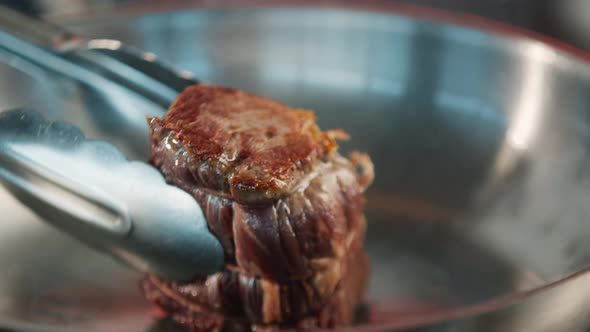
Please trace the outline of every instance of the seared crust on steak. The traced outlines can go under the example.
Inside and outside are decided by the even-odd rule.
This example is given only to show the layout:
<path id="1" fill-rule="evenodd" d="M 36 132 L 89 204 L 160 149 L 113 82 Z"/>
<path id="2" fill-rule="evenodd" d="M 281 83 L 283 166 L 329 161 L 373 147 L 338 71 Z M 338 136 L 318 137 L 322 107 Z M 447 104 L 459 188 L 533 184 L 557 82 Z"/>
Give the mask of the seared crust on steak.
<path id="1" fill-rule="evenodd" d="M 300 109 L 293 109 L 283 104 L 235 89 L 208 85 L 193 85 L 182 92 L 163 119 L 153 118 L 149 122 L 152 130 L 161 130 L 174 134 L 168 140 L 184 144 L 186 156 L 194 167 L 190 171 L 201 186 L 224 193 L 235 200 L 248 203 L 258 203 L 273 200 L 288 194 L 305 173 L 311 170 L 316 162 L 323 160 L 338 147 L 333 136 L 341 137 L 337 132 L 323 133 L 315 123 L 315 115 L 311 112 Z"/>

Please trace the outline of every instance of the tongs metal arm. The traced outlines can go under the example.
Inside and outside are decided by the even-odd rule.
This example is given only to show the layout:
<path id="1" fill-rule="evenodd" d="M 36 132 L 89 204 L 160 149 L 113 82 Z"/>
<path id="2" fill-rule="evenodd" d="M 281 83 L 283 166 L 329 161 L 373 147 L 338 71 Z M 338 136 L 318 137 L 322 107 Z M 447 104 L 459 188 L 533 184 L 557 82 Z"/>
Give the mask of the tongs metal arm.
<path id="1" fill-rule="evenodd" d="M 98 90 L 105 89 L 105 79 L 110 83 L 115 83 L 142 96 L 166 109 L 176 97 L 186 86 L 198 83 L 191 73 L 178 70 L 158 60 L 154 54 L 133 48 L 115 40 L 102 39 L 88 40 L 47 22 L 27 16 L 7 7 L 0 5 L 0 49 L 49 70 L 79 81 Z"/>
<path id="2" fill-rule="evenodd" d="M 82 38 L 66 31 L 58 26 L 52 24 L 23 14 L 6 6 L 0 5 L 0 28 L 3 32 L 12 34 L 17 37 L 30 43 L 49 50 L 59 51 L 74 47 L 78 43 L 82 41 Z"/>

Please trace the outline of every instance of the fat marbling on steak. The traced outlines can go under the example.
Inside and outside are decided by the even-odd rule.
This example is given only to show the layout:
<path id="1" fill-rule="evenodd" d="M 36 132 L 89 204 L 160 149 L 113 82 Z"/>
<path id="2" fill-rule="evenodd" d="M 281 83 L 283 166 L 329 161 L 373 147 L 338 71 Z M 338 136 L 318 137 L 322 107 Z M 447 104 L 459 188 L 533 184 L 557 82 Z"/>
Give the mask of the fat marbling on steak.
<path id="1" fill-rule="evenodd" d="M 368 262 L 362 246 L 366 224 L 362 211 L 364 200 L 362 194 L 373 178 L 371 163 L 366 155 L 354 153 L 349 160 L 338 153 L 336 139 L 347 137 L 343 131 L 321 131 L 315 123 L 315 114 L 305 110 L 290 108 L 280 103 L 231 88 L 196 84 L 182 92 L 164 117 L 149 119 L 152 140 L 151 163 L 161 171 L 169 182 L 192 194 L 204 211 L 209 227 L 223 245 L 226 256 L 225 271 L 184 284 L 175 283 L 148 276 L 142 282 L 142 288 L 148 299 L 178 322 L 197 331 L 212 330 L 287 327 L 334 327 L 350 323 L 355 308 L 363 295 L 368 275 Z"/>

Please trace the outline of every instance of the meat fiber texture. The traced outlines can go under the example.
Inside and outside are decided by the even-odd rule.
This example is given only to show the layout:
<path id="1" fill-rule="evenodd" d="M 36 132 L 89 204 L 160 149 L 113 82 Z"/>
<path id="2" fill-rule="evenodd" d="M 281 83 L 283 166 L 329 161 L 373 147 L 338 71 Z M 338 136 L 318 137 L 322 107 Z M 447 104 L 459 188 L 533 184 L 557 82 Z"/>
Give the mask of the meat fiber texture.
<path id="1" fill-rule="evenodd" d="M 164 313 L 179 323 L 195 331 L 240 330 L 272 330 L 284 328 L 331 328 L 350 324 L 367 285 L 369 266 L 363 246 L 366 224 L 362 211 L 364 203 L 363 192 L 373 179 L 372 164 L 366 155 L 354 152 L 348 160 L 338 153 L 336 139 L 348 138 L 342 130 L 322 132 L 315 123 L 314 113 L 305 110 L 289 108 L 285 105 L 235 89 L 205 85 L 193 85 L 182 92 L 164 117 L 149 119 L 152 140 L 151 163 L 163 173 L 167 181 L 192 194 L 203 210 L 210 229 L 220 241 L 225 251 L 226 268 L 221 272 L 186 283 L 171 282 L 149 275 L 142 280 L 141 286 L 146 297 Z"/>

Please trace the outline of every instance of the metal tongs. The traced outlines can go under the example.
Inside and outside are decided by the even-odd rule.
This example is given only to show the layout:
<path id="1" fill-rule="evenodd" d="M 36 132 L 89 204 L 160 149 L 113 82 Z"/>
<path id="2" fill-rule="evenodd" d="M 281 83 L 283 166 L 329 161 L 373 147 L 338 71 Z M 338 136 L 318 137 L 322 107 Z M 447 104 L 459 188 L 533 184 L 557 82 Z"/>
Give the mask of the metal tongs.
<path id="1" fill-rule="evenodd" d="M 88 40 L 49 23 L 22 14 L 0 4 L 0 50 L 18 57 L 52 72 L 59 74 L 100 90 L 114 83 L 124 87 L 161 106 L 166 109 L 176 97 L 186 86 L 198 83 L 190 72 L 178 70 L 159 61 L 157 55 L 128 46 L 117 40 L 105 39 L 96 39 Z"/>
<path id="2" fill-rule="evenodd" d="M 157 170 L 146 163 L 128 160 L 115 146 L 104 141 L 90 140 L 75 126 L 61 122 L 49 122 L 36 112 L 22 109 L 0 113 L 0 180 L 13 195 L 50 224 L 101 251 L 106 252 L 140 270 L 173 280 L 185 280 L 219 271 L 223 265 L 223 251 L 218 241 L 208 230 L 205 218 L 198 204 L 188 193 L 167 184 Z M 115 40 L 86 40 L 43 22 L 22 15 L 0 5 L 0 49 L 98 89 L 107 80 L 122 86 L 166 108 L 184 87 L 197 82 L 189 75 L 157 62 L 153 55 L 129 48 Z"/>

